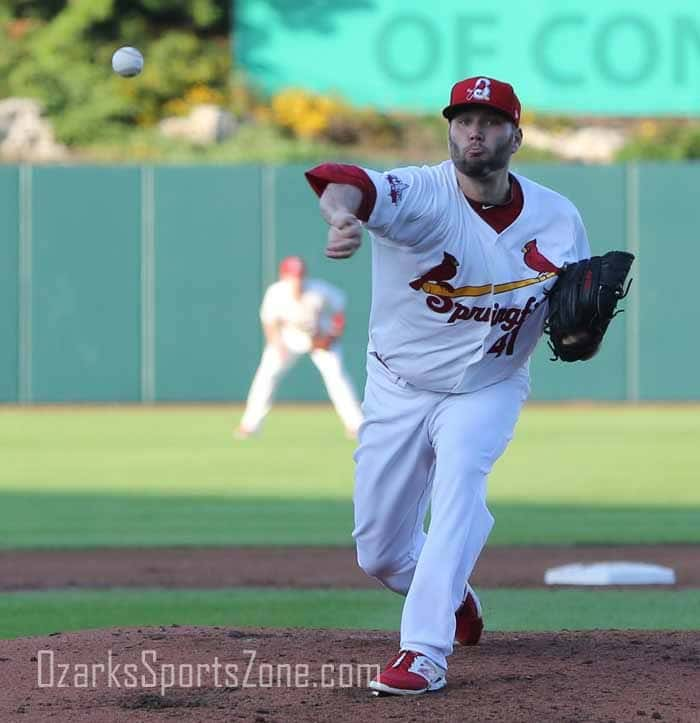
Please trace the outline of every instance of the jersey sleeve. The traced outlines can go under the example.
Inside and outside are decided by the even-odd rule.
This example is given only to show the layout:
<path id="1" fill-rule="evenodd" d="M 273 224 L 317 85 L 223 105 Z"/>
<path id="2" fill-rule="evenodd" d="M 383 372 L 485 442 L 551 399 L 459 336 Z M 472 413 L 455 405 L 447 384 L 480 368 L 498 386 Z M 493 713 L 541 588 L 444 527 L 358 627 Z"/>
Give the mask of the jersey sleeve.
<path id="1" fill-rule="evenodd" d="M 339 288 L 321 279 L 314 278 L 308 280 L 307 287 L 315 292 L 321 300 L 321 313 L 331 315 L 345 311 L 346 304 L 346 293 Z"/>
<path id="2" fill-rule="evenodd" d="M 323 306 L 320 326 L 324 332 L 338 338 L 343 335 L 345 327 L 345 318 L 346 296 L 345 292 L 338 288 L 326 282 L 318 282 L 320 290 L 323 298 Z"/>
<path id="3" fill-rule="evenodd" d="M 350 185 L 359 189 L 362 193 L 362 200 L 359 208 L 356 212 L 357 218 L 366 223 L 373 210 L 376 198 L 376 190 L 374 185 L 365 170 L 357 166 L 347 164 L 325 163 L 305 172 L 305 176 L 309 184 L 316 194 L 320 197 L 327 186 L 332 183 Z"/>
<path id="4" fill-rule="evenodd" d="M 320 196 L 329 183 L 351 184 L 362 191 L 362 201 L 356 215 L 365 225 L 367 229 L 386 242 L 412 246 L 418 243 L 434 231 L 439 220 L 437 210 L 437 195 L 434 181 L 427 167 L 406 167 L 383 172 L 351 165 L 325 163 L 304 173 L 313 190 Z"/>
<path id="5" fill-rule="evenodd" d="M 591 256 L 591 249 L 584 224 L 579 212 L 576 209 L 574 217 L 574 251 L 578 260 L 590 258 Z"/>
<path id="6" fill-rule="evenodd" d="M 270 324 L 279 320 L 280 316 L 279 311 L 279 305 L 276 300 L 275 285 L 273 284 L 265 292 L 260 309 L 260 319 L 263 324 Z"/>
<path id="7" fill-rule="evenodd" d="M 406 167 L 381 173 L 376 171 L 366 170 L 376 189 L 376 199 L 373 210 L 366 224 L 367 228 L 385 241 L 411 246 L 418 244 L 433 232 L 439 221 L 436 209 L 437 203 L 437 191 L 426 168 Z"/>
<path id="8" fill-rule="evenodd" d="M 324 294 L 326 306 L 331 314 L 341 313 L 345 310 L 346 304 L 346 294 L 338 288 L 329 284 L 327 284 L 325 288 L 325 294 Z"/>

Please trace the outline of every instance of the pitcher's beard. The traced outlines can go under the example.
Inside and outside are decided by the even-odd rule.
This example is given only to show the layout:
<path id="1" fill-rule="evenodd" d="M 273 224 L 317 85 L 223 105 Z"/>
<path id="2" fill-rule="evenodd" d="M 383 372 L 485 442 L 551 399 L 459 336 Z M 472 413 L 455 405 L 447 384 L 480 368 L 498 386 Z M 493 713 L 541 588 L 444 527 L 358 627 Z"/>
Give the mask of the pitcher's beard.
<path id="1" fill-rule="evenodd" d="M 449 147 L 451 159 L 458 170 L 467 177 L 474 178 L 484 178 L 494 172 L 507 167 L 511 156 L 511 147 L 512 139 L 507 139 L 499 146 L 486 158 L 476 158 L 471 160 L 465 159 L 459 147 L 453 141 L 450 134 L 449 141 Z"/>

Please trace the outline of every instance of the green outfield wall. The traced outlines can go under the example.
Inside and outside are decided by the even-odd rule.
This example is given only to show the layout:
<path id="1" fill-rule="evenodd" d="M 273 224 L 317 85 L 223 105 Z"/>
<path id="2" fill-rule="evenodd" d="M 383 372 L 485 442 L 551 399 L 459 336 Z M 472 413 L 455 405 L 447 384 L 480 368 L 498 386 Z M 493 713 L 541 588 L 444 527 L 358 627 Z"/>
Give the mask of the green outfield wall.
<path id="1" fill-rule="evenodd" d="M 322 255 L 326 227 L 318 215 L 317 200 L 304 181 L 302 166 L 18 167 L 0 166 L 0 401 L 12 403 L 72 402 L 231 401 L 244 399 L 263 344 L 257 314 L 264 289 L 275 277 L 278 260 L 291 253 L 305 256 L 311 273 L 345 289 L 349 303 L 344 355 L 357 388 L 362 388 L 370 297 L 369 251 L 366 244 L 350 261 L 330 261 Z M 637 164 L 624 166 L 534 165 L 515 169 L 568 195 L 579 207 L 588 228 L 594 253 L 618 247 L 637 254 L 632 291 L 624 303 L 626 312 L 613 322 L 601 354 L 587 364 L 551 363 L 544 342 L 533 360 L 533 398 L 541 400 L 700 400 L 700 337 L 695 309 L 700 263 L 700 207 L 695 190 L 700 187 L 700 164 Z M 316 369 L 304 358 L 282 384 L 280 399 L 313 401 L 327 399 Z"/>

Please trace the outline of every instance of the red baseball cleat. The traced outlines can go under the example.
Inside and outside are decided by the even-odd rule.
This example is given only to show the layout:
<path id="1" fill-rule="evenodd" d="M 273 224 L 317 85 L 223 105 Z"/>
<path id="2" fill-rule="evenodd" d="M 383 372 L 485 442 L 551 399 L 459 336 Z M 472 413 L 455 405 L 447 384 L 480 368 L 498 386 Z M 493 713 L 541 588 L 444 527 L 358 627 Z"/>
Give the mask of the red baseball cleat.
<path id="1" fill-rule="evenodd" d="M 370 682 L 370 687 L 375 695 L 415 695 L 438 690 L 446 686 L 445 670 L 423 654 L 412 651 L 402 650 L 374 680 Z"/>
<path id="2" fill-rule="evenodd" d="M 484 626 L 481 606 L 477 597 L 469 587 L 467 593 L 462 603 L 455 613 L 456 622 L 455 637 L 455 641 L 461 645 L 476 645 L 480 640 Z"/>

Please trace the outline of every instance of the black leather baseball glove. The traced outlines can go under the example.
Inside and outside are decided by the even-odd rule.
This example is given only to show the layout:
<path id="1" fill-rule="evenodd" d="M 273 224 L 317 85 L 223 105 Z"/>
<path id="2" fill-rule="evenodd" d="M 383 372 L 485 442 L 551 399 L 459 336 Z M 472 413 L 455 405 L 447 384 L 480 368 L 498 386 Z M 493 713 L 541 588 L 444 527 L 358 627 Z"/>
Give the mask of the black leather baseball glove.
<path id="1" fill-rule="evenodd" d="M 617 302 L 627 295 L 631 281 L 625 286 L 625 281 L 634 258 L 631 253 L 619 251 L 611 251 L 601 256 L 597 256 L 564 266 L 555 284 L 548 293 L 549 309 L 544 331 L 549 335 L 549 345 L 554 354 L 553 360 L 560 359 L 567 362 L 590 359 L 598 350 L 610 322 L 617 313 L 616 308 Z"/>

